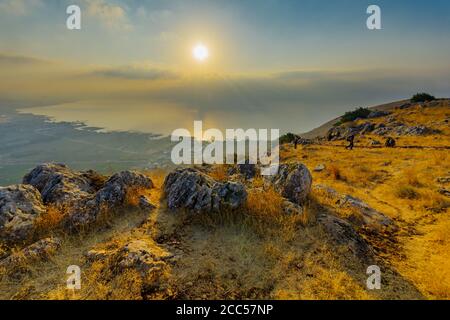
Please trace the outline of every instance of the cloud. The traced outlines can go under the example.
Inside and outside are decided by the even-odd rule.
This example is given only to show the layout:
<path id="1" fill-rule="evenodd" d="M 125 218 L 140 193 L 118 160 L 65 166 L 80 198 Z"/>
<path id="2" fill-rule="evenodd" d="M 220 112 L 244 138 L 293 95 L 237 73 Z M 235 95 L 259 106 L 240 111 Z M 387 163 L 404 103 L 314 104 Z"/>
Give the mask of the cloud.
<path id="1" fill-rule="evenodd" d="M 243 127 L 278 128 L 283 131 L 304 132 L 359 106 L 370 106 L 407 98 L 416 92 L 425 91 L 441 97 L 450 96 L 450 69 L 442 68 L 438 70 L 427 69 L 427 73 L 420 69 L 395 70 L 295 71 L 257 75 L 194 75 L 171 69 L 145 64 L 116 67 L 65 66 L 55 63 L 50 69 L 45 63 L 42 67 L 30 68 L 37 59 L 13 55 L 0 54 L 0 68 L 4 77 L 0 77 L 0 99 L 11 101 L 22 100 L 42 102 L 42 97 L 50 97 L 54 100 L 69 101 L 77 100 L 138 102 L 144 105 L 167 105 L 179 106 L 186 114 L 195 113 L 196 119 L 207 119 L 219 128 L 235 128 Z M 6 69 L 7 63 L 12 67 Z M 5 70 L 10 70 L 5 76 Z"/>
<path id="2" fill-rule="evenodd" d="M 132 27 L 128 20 L 128 18 L 125 9 L 119 5 L 115 4 L 111 4 L 103 0 L 84 0 L 87 7 L 87 14 L 92 17 L 99 19 L 102 25 L 109 29 L 120 29 L 127 30 L 132 29 Z"/>
<path id="3" fill-rule="evenodd" d="M 20 16 L 24 16 L 30 13 L 34 8 L 42 6 L 43 4 L 41 0 L 0 0 L 0 12 L 13 15 Z"/>
<path id="4" fill-rule="evenodd" d="M 91 75 L 104 77 L 107 78 L 115 78 L 133 80 L 170 80 L 177 79 L 178 75 L 174 72 L 167 70 L 157 69 L 155 68 L 128 66 L 126 67 L 115 68 L 92 71 Z"/>
<path id="5" fill-rule="evenodd" d="M 13 65 L 31 65 L 42 64 L 46 63 L 46 61 L 39 59 L 31 57 L 28 57 L 16 55 L 12 55 L 4 54 L 0 53 L 0 64 Z"/>

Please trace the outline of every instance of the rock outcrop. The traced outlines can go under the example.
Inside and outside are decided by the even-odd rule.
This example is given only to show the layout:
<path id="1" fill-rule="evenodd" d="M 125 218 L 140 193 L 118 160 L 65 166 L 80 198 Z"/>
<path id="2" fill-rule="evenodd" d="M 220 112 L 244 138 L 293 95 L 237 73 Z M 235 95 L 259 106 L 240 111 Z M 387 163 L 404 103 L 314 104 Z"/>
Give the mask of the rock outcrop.
<path id="1" fill-rule="evenodd" d="M 391 219 L 382 213 L 374 209 L 360 199 L 347 195 L 340 194 L 335 190 L 327 186 L 321 185 L 315 185 L 314 189 L 324 193 L 328 197 L 340 208 L 349 211 L 348 221 L 355 226 L 360 227 L 364 227 L 377 232 L 388 229 L 396 229 L 396 227 L 392 219 Z"/>
<path id="2" fill-rule="evenodd" d="M 290 201 L 301 206 L 304 203 L 311 191 L 312 179 L 311 173 L 305 165 L 296 162 L 294 163 L 281 164 L 277 175 L 267 177 L 267 178 L 273 186 L 275 190 Z"/>
<path id="3" fill-rule="evenodd" d="M 450 176 L 445 176 L 447 177 L 439 177 L 435 180 L 439 183 L 442 184 L 449 184 L 450 182 Z"/>
<path id="4" fill-rule="evenodd" d="M 138 172 L 132 171 L 123 171 L 108 178 L 93 171 L 77 172 L 62 164 L 44 164 L 37 167 L 24 177 L 23 182 L 31 188 L 36 188 L 41 194 L 44 204 L 51 205 L 58 207 L 63 207 L 66 215 L 63 220 L 64 225 L 68 230 L 77 229 L 88 225 L 96 221 L 100 214 L 104 211 L 111 211 L 125 204 L 127 195 L 129 192 L 139 193 L 139 191 L 153 188 L 153 183 L 150 178 Z"/>
<path id="5" fill-rule="evenodd" d="M 313 171 L 316 172 L 321 172 L 325 170 L 325 166 L 324 164 L 320 164 L 316 166 Z"/>
<path id="6" fill-rule="evenodd" d="M 111 282 L 113 278 L 127 271 L 133 271 L 141 280 L 135 285 L 140 285 L 142 295 L 146 290 L 154 297 L 165 297 L 168 293 L 168 285 L 167 281 L 170 268 L 169 264 L 174 256 L 156 244 L 153 240 L 138 238 L 130 240 L 124 243 L 107 243 L 98 248 L 90 250 L 86 255 L 86 260 L 88 264 L 98 263 L 102 264 L 101 273 L 96 280 L 100 281 Z"/>
<path id="7" fill-rule="evenodd" d="M 164 191 L 166 196 L 169 209 L 173 210 L 178 209 L 186 209 L 193 212 L 198 213 L 217 212 L 223 210 L 236 209 L 245 203 L 247 197 L 247 193 L 243 184 L 236 182 L 228 182 L 222 183 L 215 180 L 198 170 L 193 168 L 178 169 L 170 173 L 166 178 L 164 184 Z"/>
<path id="8" fill-rule="evenodd" d="M 45 213 L 46 209 L 42 201 L 41 196 L 38 190 L 32 186 L 26 185 L 13 185 L 15 186 L 3 187 L 0 188 L 0 238 L 6 242 L 16 242 L 25 240 L 31 237 L 33 232 L 36 219 Z"/>
<path id="9" fill-rule="evenodd" d="M 304 211 L 302 207 L 300 205 L 293 203 L 292 202 L 288 200 L 284 200 L 282 204 L 282 208 L 283 212 L 287 215 L 295 216 L 296 215 L 302 215 Z"/>
<path id="10" fill-rule="evenodd" d="M 95 197 L 95 202 L 97 206 L 105 206 L 109 208 L 124 204 L 125 198 L 128 191 L 133 190 L 146 189 L 150 189 L 154 187 L 152 180 L 148 177 L 138 172 L 134 171 L 124 171 L 114 175 L 108 179 L 103 188 L 98 191 Z"/>
<path id="11" fill-rule="evenodd" d="M 344 220 L 335 216 L 327 214 L 322 214 L 317 217 L 317 221 L 321 224 L 327 233 L 334 242 L 340 245 L 346 246 L 354 255 L 361 259 L 365 260 L 372 255 L 372 251 L 369 245 L 354 229 L 351 224 Z"/>
<path id="12" fill-rule="evenodd" d="M 21 250 L 12 254 L 6 258 L 0 261 L 0 269 L 5 269 L 7 274 L 17 274 L 26 271 L 29 264 L 48 259 L 52 255 L 58 250 L 60 249 L 62 242 L 59 238 L 46 238 L 38 241 L 33 244 L 28 246 Z"/>
<path id="13" fill-rule="evenodd" d="M 153 183 L 150 178 L 138 172 L 132 171 L 123 171 L 112 176 L 108 179 L 103 187 L 95 194 L 88 198 L 78 202 L 71 209 L 65 222 L 67 229 L 78 229 L 89 225 L 96 222 L 103 212 L 112 212 L 125 204 L 127 195 L 130 192 L 138 193 L 140 190 L 153 188 Z"/>
<path id="14" fill-rule="evenodd" d="M 66 205 L 76 202 L 89 197 L 97 191 L 95 186 L 99 186 L 93 181 L 93 172 L 91 171 L 85 173 L 81 172 L 77 172 L 72 170 L 63 164 L 44 164 L 38 166 L 25 176 L 22 183 L 31 185 L 38 189 L 45 204 Z"/>

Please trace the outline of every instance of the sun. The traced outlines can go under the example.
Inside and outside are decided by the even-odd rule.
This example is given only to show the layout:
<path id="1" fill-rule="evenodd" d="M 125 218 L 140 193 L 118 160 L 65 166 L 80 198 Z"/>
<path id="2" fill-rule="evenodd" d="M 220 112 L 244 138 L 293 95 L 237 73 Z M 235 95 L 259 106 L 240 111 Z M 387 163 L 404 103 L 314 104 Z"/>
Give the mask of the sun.
<path id="1" fill-rule="evenodd" d="M 193 56 L 197 61 L 202 62 L 208 59 L 209 55 L 209 51 L 207 47 L 201 43 L 200 43 L 195 46 L 194 47 L 192 51 Z"/>

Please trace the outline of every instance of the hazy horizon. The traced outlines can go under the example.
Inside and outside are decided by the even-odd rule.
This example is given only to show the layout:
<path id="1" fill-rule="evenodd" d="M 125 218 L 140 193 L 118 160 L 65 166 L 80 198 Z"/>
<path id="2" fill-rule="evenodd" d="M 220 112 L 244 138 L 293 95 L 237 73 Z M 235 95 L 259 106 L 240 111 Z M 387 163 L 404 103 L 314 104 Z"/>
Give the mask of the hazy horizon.
<path id="1" fill-rule="evenodd" d="M 443 1 L 377 1 L 382 11 L 382 29 L 373 31 L 365 28 L 367 1 L 337 1 L 324 4 L 320 1 L 202 1 L 126 1 L 80 0 L 76 1 L 0 0 L 0 111 L 11 106 L 30 107 L 39 106 L 31 112 L 49 116 L 61 121 L 84 121 L 89 125 L 115 130 L 126 130 L 168 134 L 177 128 L 192 126 L 193 120 L 202 120 L 210 128 L 277 128 L 284 132 L 306 132 L 356 107 L 367 107 L 409 98 L 415 93 L 424 91 L 440 97 L 450 97 L 450 44 L 447 38 L 450 27 L 450 3 Z M 66 7 L 70 4 L 80 5 L 82 12 L 82 30 L 66 29 Z M 200 42 L 209 48 L 209 58 L 201 63 L 192 58 L 191 49 Z"/>

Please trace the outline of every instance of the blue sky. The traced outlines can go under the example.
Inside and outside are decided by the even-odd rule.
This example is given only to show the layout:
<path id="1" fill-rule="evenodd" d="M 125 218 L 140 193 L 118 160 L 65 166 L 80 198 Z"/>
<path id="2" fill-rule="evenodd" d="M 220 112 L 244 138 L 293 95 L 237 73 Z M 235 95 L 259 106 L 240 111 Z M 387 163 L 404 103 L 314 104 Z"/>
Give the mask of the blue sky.
<path id="1" fill-rule="evenodd" d="M 448 65 L 450 46 L 448 39 L 450 27 L 450 2 L 443 0 L 421 1 L 416 0 L 376 1 L 352 0 L 327 1 L 307 0 L 164 0 L 149 1 L 135 0 L 127 1 L 81 0 L 64 1 L 48 0 L 0 0 L 0 51 L 90 63 L 107 63 L 121 65 L 142 61 L 169 66 L 185 66 L 183 55 L 192 43 L 200 39 L 210 45 L 217 67 L 224 71 L 238 72 L 273 71 L 296 69 L 347 69 L 369 67 L 409 66 L 413 64 L 436 66 Z M 81 5 L 83 16 L 83 29 L 77 33 L 65 30 L 65 7 L 73 2 Z M 383 31 L 370 31 L 365 27 L 366 9 L 370 3 L 381 6 Z M 23 11 L 12 8 L 23 6 Z"/>

